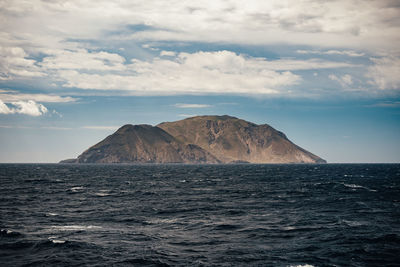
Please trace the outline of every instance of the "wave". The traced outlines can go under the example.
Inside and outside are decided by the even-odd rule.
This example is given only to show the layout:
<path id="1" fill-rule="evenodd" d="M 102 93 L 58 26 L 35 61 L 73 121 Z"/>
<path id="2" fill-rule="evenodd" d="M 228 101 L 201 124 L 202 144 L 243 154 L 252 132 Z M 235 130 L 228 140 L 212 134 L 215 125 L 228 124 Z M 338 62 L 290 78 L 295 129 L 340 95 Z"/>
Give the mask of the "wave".
<path id="1" fill-rule="evenodd" d="M 100 192 L 96 193 L 93 195 L 100 197 L 110 196 L 113 194 L 111 194 Z"/>
<path id="2" fill-rule="evenodd" d="M 87 225 L 66 225 L 62 226 L 51 226 L 52 229 L 63 231 L 82 231 L 95 229 L 99 229 L 103 228 L 101 226 Z"/>
<path id="3" fill-rule="evenodd" d="M 377 192 L 377 190 L 371 189 L 367 187 L 355 184 L 350 184 L 342 183 L 344 186 L 349 188 L 356 189 L 363 189 L 373 192 Z"/>
<path id="4" fill-rule="evenodd" d="M 0 232 L 0 236 L 3 237 L 19 237 L 24 235 L 20 233 L 19 232 L 7 229 L 1 229 Z"/>
<path id="5" fill-rule="evenodd" d="M 64 240 L 54 239 L 49 239 L 52 243 L 57 244 L 63 244 L 68 241 Z"/>
<path id="6" fill-rule="evenodd" d="M 170 266 L 169 264 L 165 263 L 160 260 L 154 259 L 136 258 L 130 258 L 132 259 L 127 259 L 119 262 L 117 263 L 125 265 L 142 266 L 155 266 L 166 267 Z"/>
<path id="7" fill-rule="evenodd" d="M 353 227 L 355 227 L 367 225 L 369 224 L 366 222 L 356 221 L 342 220 L 342 222 L 348 226 Z"/>
<path id="8" fill-rule="evenodd" d="M 69 191 L 74 193 L 79 192 L 85 189 L 85 187 L 81 186 L 75 186 L 77 187 L 73 187 L 69 189 Z"/>
<path id="9" fill-rule="evenodd" d="M 94 193 L 94 195 L 100 197 L 111 196 L 112 194 L 111 195 L 110 190 L 99 190 L 99 192 Z"/>
<path id="10" fill-rule="evenodd" d="M 215 230 L 234 230 L 239 229 L 242 227 L 238 225 L 228 224 L 219 224 L 214 227 Z"/>

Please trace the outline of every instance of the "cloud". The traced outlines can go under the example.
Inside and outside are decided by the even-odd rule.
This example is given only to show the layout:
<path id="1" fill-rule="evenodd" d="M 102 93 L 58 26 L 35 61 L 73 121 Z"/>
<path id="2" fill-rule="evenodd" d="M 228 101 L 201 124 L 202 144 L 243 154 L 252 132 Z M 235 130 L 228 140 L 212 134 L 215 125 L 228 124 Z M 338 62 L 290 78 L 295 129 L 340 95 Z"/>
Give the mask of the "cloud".
<path id="1" fill-rule="evenodd" d="M 152 30 L 137 31 L 130 35 L 132 39 L 160 41 L 197 41 L 254 44 L 273 44 L 282 43 L 325 46 L 352 47 L 359 47 L 360 43 L 369 48 L 380 46 L 396 49 L 394 44 L 388 44 L 389 40 L 399 40 L 399 17 L 399 7 L 392 5 L 387 1 L 370 1 L 366 4 L 360 5 L 358 0 L 348 1 L 344 0 L 324 1 L 315 0 L 301 1 L 263 1 L 252 0 L 244 2 L 240 1 L 216 1 L 211 5 L 203 0 L 196 3 L 177 2 L 171 7 L 155 0 L 146 10 L 146 20 L 141 23 L 152 26 Z M 142 6 L 134 6 L 140 10 Z"/>
<path id="2" fill-rule="evenodd" d="M 229 43 L 229 47 L 284 45 L 298 52 L 318 57 L 322 55 L 342 55 L 351 60 L 368 55 L 377 55 L 383 51 L 392 56 L 400 54 L 400 49 L 397 45 L 400 41 L 400 7 L 391 0 L 370 1 L 360 4 L 359 0 L 336 0 L 328 1 L 314 0 L 294 1 L 284 0 L 214 1 L 200 0 L 196 2 L 176 1 L 172 4 L 161 0 L 147 1 L 121 1 L 91 0 L 82 2 L 76 0 L 50 1 L 32 0 L 28 2 L 5 0 L 0 6 L 0 82 L 6 83 L 11 81 L 36 78 L 40 82 L 76 89 L 123 90 L 137 95 L 206 94 L 240 94 L 293 95 L 293 88 L 303 82 L 300 71 L 308 70 L 359 67 L 368 68 L 356 64 L 318 59 L 298 60 L 291 58 L 282 58 L 278 60 L 270 60 L 239 55 L 229 51 L 200 52 L 206 47 L 221 47 Z M 387 64 L 377 60 L 368 71 L 369 86 L 391 89 L 399 85 L 397 79 L 384 74 L 391 72 Z M 192 46 L 187 51 L 199 51 L 192 53 L 182 53 L 170 51 L 186 45 Z M 25 96 L 22 101 L 32 100 L 46 103 L 39 96 L 33 97 Z M 19 101 L 8 96 L 7 101 Z M 344 85 L 350 81 L 341 79 Z"/>
<path id="3" fill-rule="evenodd" d="M 61 118 L 63 117 L 63 115 L 55 110 L 52 110 L 52 114 L 57 116 Z"/>
<path id="4" fill-rule="evenodd" d="M 327 61 L 319 59 L 298 60 L 292 59 L 281 59 L 277 60 L 261 62 L 260 66 L 264 67 L 265 69 L 276 70 L 289 70 L 293 71 L 302 70 L 308 70 L 327 69 L 342 68 L 346 68 L 359 67 L 359 65 L 343 62 Z"/>
<path id="5" fill-rule="evenodd" d="M 342 87 L 347 87 L 353 84 L 353 79 L 351 75 L 347 74 L 344 75 L 339 77 L 333 74 L 331 74 L 328 76 L 330 80 L 336 81 L 341 84 Z"/>
<path id="6" fill-rule="evenodd" d="M 180 114 L 177 116 L 181 117 L 184 117 L 185 118 L 199 116 L 196 114 Z"/>
<path id="7" fill-rule="evenodd" d="M 13 107 L 9 108 L 2 100 L 0 100 L 0 114 L 12 114 L 16 113 L 19 114 L 23 114 L 33 116 L 40 116 L 48 112 L 48 109 L 43 105 L 35 102 L 34 100 L 10 102 Z"/>
<path id="8" fill-rule="evenodd" d="M 33 116 L 40 116 L 48 112 L 47 108 L 43 105 L 35 102 L 36 101 L 30 100 L 26 101 L 22 101 L 12 102 L 11 104 L 15 106 L 15 113 L 23 114 Z"/>
<path id="9" fill-rule="evenodd" d="M 179 103 L 172 105 L 178 108 L 206 108 L 211 107 L 211 105 L 205 104 L 190 104 Z"/>
<path id="10" fill-rule="evenodd" d="M 14 113 L 13 110 L 8 107 L 4 102 L 0 100 L 0 114 L 9 114 Z"/>
<path id="11" fill-rule="evenodd" d="M 39 63 L 34 63 L 35 68 L 41 73 L 47 73 L 48 79 L 59 82 L 63 86 L 84 89 L 117 90 L 126 90 L 138 95 L 204 94 L 214 93 L 219 94 L 287 94 L 286 88 L 300 83 L 302 79 L 299 75 L 292 72 L 301 70 L 357 67 L 359 65 L 343 62 L 329 61 L 318 59 L 299 60 L 291 59 L 268 60 L 264 58 L 251 57 L 224 50 L 212 52 L 201 51 L 193 53 L 182 52 L 178 54 L 172 51 L 161 51 L 160 56 L 169 56 L 160 58 L 156 57 L 151 60 L 145 60 L 133 59 L 128 62 L 120 54 L 101 51 L 94 52 L 86 49 L 73 49 L 65 51 L 55 49 L 45 50 L 47 54 Z M 6 102 L 22 100 L 32 100 L 40 102 L 70 102 L 75 100 L 74 98 L 40 94 L 15 94 L 7 92 L 0 92 L 0 99 Z"/>
<path id="12" fill-rule="evenodd" d="M 380 58 L 371 58 L 370 60 L 374 62 L 374 65 L 368 67 L 368 71 L 365 76 L 370 79 L 369 83 L 377 87 L 378 89 L 383 90 L 391 89 L 398 90 L 400 89 L 400 58 L 396 57 L 384 57 Z"/>
<path id="13" fill-rule="evenodd" d="M 297 50 L 296 52 L 300 54 L 308 54 L 327 55 L 345 55 L 351 57 L 360 57 L 365 56 L 365 53 L 353 51 L 354 50 L 330 50 L 326 51 L 312 50 Z"/>
<path id="14" fill-rule="evenodd" d="M 85 129 L 96 130 L 113 130 L 113 131 L 118 129 L 121 126 L 84 126 L 81 128 Z"/>
<path id="15" fill-rule="evenodd" d="M 158 51 L 160 49 L 158 48 L 153 47 L 149 44 L 142 44 L 142 47 L 148 49 L 155 51 Z"/>
<path id="16" fill-rule="evenodd" d="M 260 57 L 252 57 L 235 53 L 226 50 L 212 52 L 202 51 L 191 53 L 182 52 L 178 54 L 168 53 L 169 58 L 160 58 L 156 57 L 149 61 L 133 59 L 120 68 L 124 71 L 108 72 L 104 73 L 97 68 L 84 70 L 80 69 L 57 69 L 54 73 L 57 80 L 61 82 L 64 87 L 72 87 L 84 89 L 117 90 L 126 90 L 139 95 L 203 94 L 215 93 L 220 94 L 268 94 L 283 95 L 288 93 L 285 88 L 299 84 L 302 80 L 301 76 L 292 72 L 293 71 L 324 69 L 347 68 L 360 67 L 357 65 L 345 62 L 329 61 L 318 59 L 299 60 L 289 59 L 268 60 Z"/>
<path id="17" fill-rule="evenodd" d="M 32 50 L 55 48 L 67 49 L 72 43 L 84 40 L 92 40 L 109 43 L 127 40 L 138 41 L 192 41 L 258 45 L 281 44 L 306 45 L 313 46 L 359 48 L 361 43 L 364 48 L 374 51 L 378 48 L 398 51 L 400 25 L 399 6 L 390 0 L 360 2 L 359 0 L 335 0 L 331 1 L 311 0 L 299 1 L 281 0 L 261 1 L 257 0 L 241 1 L 229 1 L 215 0 L 211 5 L 208 0 L 167 2 L 162 0 L 146 1 L 133 1 L 125 0 L 115 1 L 97 0 L 79 1 L 75 0 L 57 1 L 43 1 L 39 0 L 23 1 L 6 1 L 1 6 L 1 45 L 18 46 Z"/>
<path id="18" fill-rule="evenodd" d="M 23 100 L 21 101 L 25 101 L 32 100 L 37 102 L 54 103 L 60 103 L 73 102 L 77 100 L 76 98 L 70 97 L 64 97 L 55 95 L 39 94 L 31 94 L 17 93 L 14 91 L 8 91 L 0 90 L 0 100 L 1 100 L 7 103 L 18 101 Z"/>
<path id="19" fill-rule="evenodd" d="M 385 102 L 381 102 L 371 105 L 367 106 L 369 107 L 384 107 L 395 108 L 400 107 L 400 101 L 383 101 Z"/>
<path id="20" fill-rule="evenodd" d="M 10 80 L 18 78 L 23 78 L 42 77 L 46 75 L 36 64 L 36 60 L 28 59 L 27 53 L 20 47 L 3 47 L 0 41 L 0 80 Z"/>
<path id="21" fill-rule="evenodd" d="M 126 66 L 126 71 L 122 74 L 115 73 L 111 74 L 85 73 L 74 70 L 59 70 L 57 74 L 59 80 L 64 81 L 63 87 L 74 87 L 84 89 L 119 90 L 128 90 L 134 93 L 146 95 L 153 94 L 167 95 L 176 94 L 205 94 L 209 93 L 256 94 L 278 94 L 287 86 L 298 84 L 301 80 L 300 76 L 284 70 L 286 67 L 290 69 L 305 69 L 311 67 L 321 67 L 348 66 L 348 64 L 334 64 L 316 61 L 311 61 L 304 63 L 284 62 L 271 62 L 263 58 L 248 57 L 228 51 L 206 52 L 201 51 L 194 53 L 180 53 L 172 59 L 165 59 L 155 58 L 151 61 L 145 61 L 134 59 Z"/>
<path id="22" fill-rule="evenodd" d="M 55 70 L 53 69 L 63 69 L 86 70 L 109 71 L 120 71 L 125 69 L 124 63 L 125 59 L 119 55 L 115 53 L 110 53 L 102 51 L 100 52 L 89 52 L 84 49 L 79 49 L 72 51 L 48 51 L 55 54 L 44 58 L 42 62 L 38 64 L 45 69 Z"/>
<path id="23" fill-rule="evenodd" d="M 172 56 L 172 57 L 176 55 L 176 52 L 172 51 L 161 51 L 160 54 L 160 56 Z"/>

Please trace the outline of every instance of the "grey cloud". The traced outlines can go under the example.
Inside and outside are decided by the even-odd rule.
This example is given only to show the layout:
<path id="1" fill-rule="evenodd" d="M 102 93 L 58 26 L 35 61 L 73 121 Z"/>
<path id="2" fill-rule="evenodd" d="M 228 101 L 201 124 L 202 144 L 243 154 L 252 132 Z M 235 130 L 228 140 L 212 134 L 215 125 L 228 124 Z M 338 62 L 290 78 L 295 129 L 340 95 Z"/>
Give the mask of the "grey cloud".
<path id="1" fill-rule="evenodd" d="M 16 34 L 15 38 L 39 36 L 49 43 L 59 42 L 68 38 L 104 38 L 103 33 L 117 31 L 124 27 L 128 30 L 141 33 L 140 38 L 145 40 L 166 41 L 198 41 L 263 44 L 288 42 L 294 44 L 320 45 L 328 36 L 330 45 L 350 46 L 361 43 L 372 48 L 384 44 L 388 46 L 399 39 L 399 5 L 394 1 L 367 1 L 363 4 L 356 0 L 316 1 L 262 1 L 250 0 L 246 2 L 238 1 L 213 1 L 211 5 L 201 1 L 195 4 L 182 1 L 171 4 L 164 1 L 133 1 L 122 0 L 117 2 L 101 1 L 39 1 L 34 0 L 25 2 L 15 1 L 5 1 L 0 12 L 4 22 L 2 30 Z M 9 12 L 21 15 L 18 19 L 12 17 Z M 355 40 L 349 40 L 348 35 L 353 36 Z M 129 38 L 138 38 L 135 34 Z M 17 25 L 27 25 L 22 28 Z M 30 36 L 23 31 L 29 31 Z"/>

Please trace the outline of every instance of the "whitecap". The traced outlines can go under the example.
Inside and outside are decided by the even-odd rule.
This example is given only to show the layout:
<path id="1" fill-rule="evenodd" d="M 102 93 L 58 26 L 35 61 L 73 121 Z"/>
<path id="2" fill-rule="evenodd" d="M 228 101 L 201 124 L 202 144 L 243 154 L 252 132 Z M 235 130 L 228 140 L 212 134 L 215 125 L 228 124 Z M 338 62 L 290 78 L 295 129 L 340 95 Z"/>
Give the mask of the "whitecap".
<path id="1" fill-rule="evenodd" d="M 7 229 L 1 229 L 0 231 L 2 234 L 6 234 L 9 235 L 14 233 L 14 231 Z"/>
<path id="2" fill-rule="evenodd" d="M 346 184 L 344 183 L 343 185 L 350 188 L 364 188 L 364 187 L 359 185 L 353 184 Z"/>
<path id="3" fill-rule="evenodd" d="M 55 244 L 62 244 L 66 242 L 66 240 L 54 239 L 57 237 L 51 237 L 47 238 L 50 239 L 48 240 Z"/>
<path id="4" fill-rule="evenodd" d="M 21 233 L 7 229 L 1 229 L 0 231 L 0 235 L 5 236 L 3 235 L 10 236 L 17 236 L 21 235 Z"/>
<path id="5" fill-rule="evenodd" d="M 364 189 L 372 192 L 376 192 L 378 190 L 370 189 L 370 188 L 355 184 L 349 184 L 343 183 L 344 186 L 354 189 Z"/>
<path id="6" fill-rule="evenodd" d="M 60 214 L 50 212 L 45 215 L 49 216 L 57 216 Z"/>
<path id="7" fill-rule="evenodd" d="M 85 188 L 83 186 L 79 186 L 77 187 L 73 187 L 69 189 L 73 192 L 77 192 L 82 190 Z"/>

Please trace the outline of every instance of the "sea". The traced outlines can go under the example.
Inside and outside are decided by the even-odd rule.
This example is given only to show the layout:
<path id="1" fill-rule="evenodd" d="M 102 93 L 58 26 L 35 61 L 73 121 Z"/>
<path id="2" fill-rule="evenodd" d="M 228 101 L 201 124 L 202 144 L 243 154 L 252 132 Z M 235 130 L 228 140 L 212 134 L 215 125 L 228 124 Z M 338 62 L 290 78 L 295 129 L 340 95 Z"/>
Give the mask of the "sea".
<path id="1" fill-rule="evenodd" d="M 250 164 L 224 165 L 128 165 L 64 164 L 0 164 L 0 266 L 296 266 L 300 267 L 323 266 L 400 266 L 400 164 L 254 165 Z"/>

